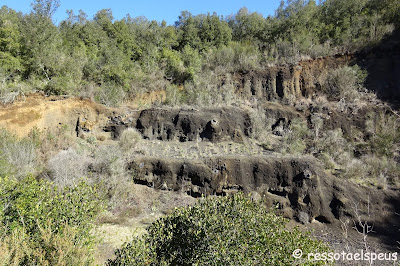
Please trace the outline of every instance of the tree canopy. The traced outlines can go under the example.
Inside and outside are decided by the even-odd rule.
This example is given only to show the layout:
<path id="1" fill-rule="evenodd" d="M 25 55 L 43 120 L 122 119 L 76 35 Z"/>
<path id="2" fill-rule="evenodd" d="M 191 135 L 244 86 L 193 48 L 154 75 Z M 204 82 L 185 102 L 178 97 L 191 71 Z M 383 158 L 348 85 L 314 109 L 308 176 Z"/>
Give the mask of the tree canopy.
<path id="1" fill-rule="evenodd" d="M 354 1 L 336 0 L 327 0 L 317 3 L 313 0 L 283 0 L 274 15 L 266 18 L 260 13 L 250 11 L 244 7 L 235 14 L 226 17 L 213 13 L 195 15 L 183 10 L 174 25 L 166 25 L 165 21 L 150 21 L 143 17 L 132 18 L 128 14 L 124 19 L 116 20 L 110 9 L 99 10 L 91 20 L 81 9 L 77 15 L 71 10 L 67 10 L 68 17 L 57 25 L 51 19 L 60 4 L 59 0 L 33 0 L 31 12 L 27 14 L 18 13 L 4 5 L 0 10 L 0 72 L 10 83 L 21 82 L 28 82 L 30 87 L 52 94 L 85 94 L 88 88 L 97 88 L 112 97 L 110 88 L 117 87 L 128 97 L 138 93 L 158 89 L 164 89 L 170 81 L 178 85 L 195 79 L 202 70 L 216 67 L 215 62 L 225 61 L 224 65 L 241 66 L 234 60 L 266 62 L 284 60 L 302 55 L 314 57 L 327 55 L 342 51 L 354 51 L 377 42 L 399 25 L 399 3 L 395 0 L 358 0 Z M 167 80 L 156 86 L 151 85 L 161 78 Z"/>

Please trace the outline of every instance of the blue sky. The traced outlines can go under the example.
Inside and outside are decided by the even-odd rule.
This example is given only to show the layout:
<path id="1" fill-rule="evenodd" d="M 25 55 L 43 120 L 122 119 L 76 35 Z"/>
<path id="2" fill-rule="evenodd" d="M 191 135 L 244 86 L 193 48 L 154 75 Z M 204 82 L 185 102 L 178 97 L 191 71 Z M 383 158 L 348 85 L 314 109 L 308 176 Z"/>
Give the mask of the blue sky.
<path id="1" fill-rule="evenodd" d="M 256 11 L 263 14 L 264 16 L 273 15 L 275 10 L 279 7 L 280 0 L 189 0 L 174 0 L 170 1 L 150 0 L 134 0 L 130 1 L 116 0 L 60 0 L 60 6 L 53 19 L 57 24 L 67 17 L 65 10 L 72 9 L 76 15 L 81 8 L 88 16 L 91 19 L 96 12 L 105 8 L 111 8 L 113 15 L 116 19 L 120 19 L 129 13 L 131 17 L 144 16 L 151 20 L 155 20 L 159 21 L 166 20 L 168 24 L 173 24 L 178 18 L 180 11 L 187 10 L 195 15 L 202 13 L 213 12 L 217 12 L 217 14 L 226 16 L 237 12 L 240 8 L 245 6 L 252 12 Z M 29 13 L 31 8 L 30 4 L 33 0 L 0 0 L 0 6 L 5 5 L 15 10 L 25 13 Z"/>

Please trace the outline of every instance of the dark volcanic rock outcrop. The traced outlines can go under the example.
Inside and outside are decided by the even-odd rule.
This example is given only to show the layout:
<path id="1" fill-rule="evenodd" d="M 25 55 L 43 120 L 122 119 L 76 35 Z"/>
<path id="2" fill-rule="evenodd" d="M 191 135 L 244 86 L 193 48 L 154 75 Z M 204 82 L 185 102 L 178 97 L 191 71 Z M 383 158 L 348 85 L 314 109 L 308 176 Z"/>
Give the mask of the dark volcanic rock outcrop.
<path id="1" fill-rule="evenodd" d="M 243 141 L 243 137 L 248 136 L 251 123 L 249 116 L 246 112 L 238 108 L 231 107 L 227 108 L 209 108 L 200 110 L 192 109 L 153 109 L 143 110 L 140 114 L 136 123 L 136 127 L 146 139 L 170 140 L 189 141 L 201 140 L 218 141 L 225 139 L 236 141 Z"/>
<path id="2" fill-rule="evenodd" d="M 177 160 L 142 157 L 129 164 L 129 169 L 134 177 L 135 182 L 157 188 L 184 192 L 195 197 L 203 195 L 223 195 L 240 191 L 258 193 L 272 206 L 278 206 L 279 211 L 287 217 L 292 218 L 301 216 L 306 217 L 306 223 L 315 220 L 325 223 L 335 223 L 345 219 L 355 220 L 357 212 L 371 223 L 382 224 L 382 219 L 396 213 L 400 199 L 396 191 L 385 191 L 362 187 L 330 175 L 326 174 L 314 159 L 307 157 L 298 158 L 293 157 L 258 156 L 249 158 L 242 156 L 225 156 L 201 160 Z M 392 225 L 394 226 L 397 222 L 393 221 Z"/>
<path id="3" fill-rule="evenodd" d="M 253 129 L 252 121 L 248 112 L 242 108 L 230 107 L 222 107 L 220 108 L 183 109 L 165 108 L 156 108 L 146 109 L 139 112 L 135 111 L 131 112 L 124 116 L 116 115 L 109 118 L 109 123 L 103 130 L 111 133 L 112 138 L 117 139 L 122 131 L 129 127 L 136 128 L 142 135 L 144 139 L 154 140 L 169 141 L 175 140 L 180 142 L 193 141 L 208 141 L 215 142 L 227 140 L 228 141 L 241 142 L 250 135 Z M 265 111 L 265 116 L 273 121 L 287 123 L 292 119 L 302 115 L 292 108 L 285 107 L 276 103 L 268 103 L 263 106 Z"/>

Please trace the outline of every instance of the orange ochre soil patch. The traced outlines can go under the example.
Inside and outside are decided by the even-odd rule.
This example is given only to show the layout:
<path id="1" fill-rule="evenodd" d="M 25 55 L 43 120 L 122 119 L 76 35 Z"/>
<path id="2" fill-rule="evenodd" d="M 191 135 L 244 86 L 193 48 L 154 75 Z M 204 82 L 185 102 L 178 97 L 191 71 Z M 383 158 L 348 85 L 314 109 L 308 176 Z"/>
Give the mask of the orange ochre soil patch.
<path id="1" fill-rule="evenodd" d="M 37 94 L 27 96 L 24 100 L 18 101 L 10 105 L 0 106 L 0 127 L 3 127 L 21 137 L 27 136 L 33 127 L 43 130 L 56 127 L 60 125 L 67 125 L 73 128 L 76 124 L 78 117 L 82 116 L 89 117 L 97 121 L 106 115 L 108 110 L 101 105 L 86 99 L 58 97 L 48 97 Z"/>

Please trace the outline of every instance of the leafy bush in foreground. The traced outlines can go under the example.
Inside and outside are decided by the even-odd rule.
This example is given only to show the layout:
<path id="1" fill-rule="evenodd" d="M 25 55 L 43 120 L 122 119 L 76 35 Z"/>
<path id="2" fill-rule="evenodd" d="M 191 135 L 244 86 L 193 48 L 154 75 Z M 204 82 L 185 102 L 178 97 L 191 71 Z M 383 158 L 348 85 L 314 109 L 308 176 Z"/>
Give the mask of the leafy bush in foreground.
<path id="1" fill-rule="evenodd" d="M 68 264 L 64 259 L 71 259 L 72 254 L 84 254 L 84 260 L 87 260 L 94 243 L 94 238 L 91 234 L 95 217 L 103 208 L 100 193 L 83 181 L 71 187 L 59 189 L 47 180 L 38 180 L 31 175 L 21 180 L 13 178 L 0 178 L 0 244 L 0 261 L 6 265 L 10 264 L 17 265 L 41 265 L 46 261 L 51 264 Z"/>
<path id="2" fill-rule="evenodd" d="M 302 249 L 305 254 L 309 252 L 323 252 L 329 249 L 320 242 L 312 239 L 307 234 L 301 233 L 298 229 L 288 230 L 285 226 L 287 221 L 271 212 L 263 205 L 252 200 L 239 193 L 231 197 L 211 198 L 204 199 L 194 206 L 176 209 L 173 213 L 157 220 L 147 229 L 148 233 L 142 238 L 135 238 L 132 242 L 124 244 L 122 248 L 116 251 L 116 260 L 108 260 L 108 265 L 234 265 L 288 265 L 296 262 L 291 253 L 296 249 Z"/>
<path id="3" fill-rule="evenodd" d="M 24 228 L 16 228 L 8 235 L 2 237 L 0 243 L 0 265 L 77 265 L 88 265 L 93 261 L 90 247 L 84 244 L 76 241 L 77 229 L 66 224 L 63 226 L 64 228 L 62 233 L 57 233 L 52 230 L 52 224 L 50 221 L 45 223 L 44 228 L 39 228 L 41 233 L 39 238 L 33 240 Z"/>

